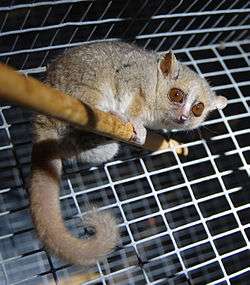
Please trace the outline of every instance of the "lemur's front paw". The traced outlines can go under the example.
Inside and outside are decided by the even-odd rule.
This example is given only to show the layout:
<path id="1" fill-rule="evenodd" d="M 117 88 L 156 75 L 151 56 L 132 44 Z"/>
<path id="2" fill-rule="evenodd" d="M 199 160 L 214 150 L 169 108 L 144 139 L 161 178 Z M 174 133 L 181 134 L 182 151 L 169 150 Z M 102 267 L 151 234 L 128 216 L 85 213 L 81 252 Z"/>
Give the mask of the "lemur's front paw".
<path id="1" fill-rule="evenodd" d="M 129 120 L 128 117 L 124 114 L 112 111 L 108 112 L 111 113 L 113 115 L 114 115 L 124 122 L 126 123 L 130 121 Z"/>
<path id="2" fill-rule="evenodd" d="M 188 154 L 188 148 L 185 146 L 180 146 L 183 144 L 175 140 L 171 139 L 169 141 L 169 147 L 173 149 L 175 149 L 176 153 L 179 155 L 187 156 Z"/>
<path id="3" fill-rule="evenodd" d="M 138 144 L 142 145 L 144 144 L 146 139 L 147 131 L 146 129 L 140 121 L 135 120 L 130 122 L 132 123 L 134 130 L 134 135 L 132 139 L 132 141 Z"/>

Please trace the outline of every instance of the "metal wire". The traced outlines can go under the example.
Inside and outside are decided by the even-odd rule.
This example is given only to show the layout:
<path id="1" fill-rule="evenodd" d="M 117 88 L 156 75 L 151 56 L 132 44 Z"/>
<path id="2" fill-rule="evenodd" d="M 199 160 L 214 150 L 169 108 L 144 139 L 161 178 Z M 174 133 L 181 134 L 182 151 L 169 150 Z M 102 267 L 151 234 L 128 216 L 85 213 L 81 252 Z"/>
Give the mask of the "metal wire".
<path id="1" fill-rule="evenodd" d="M 182 61 L 208 80 L 218 94 L 228 96 L 229 106 L 205 121 L 199 130 L 188 133 L 172 132 L 171 136 L 184 142 L 190 153 L 187 158 L 179 157 L 175 150 L 139 154 L 125 145 L 117 159 L 99 167 L 82 164 L 78 162 L 65 162 L 61 186 L 61 203 L 66 225 L 75 235 L 82 236 L 84 232 L 81 222 L 88 204 L 93 202 L 103 211 L 109 210 L 116 215 L 121 232 L 122 244 L 108 258 L 87 270 L 98 276 L 83 284 L 247 284 L 249 265 L 249 196 L 247 192 L 250 171 L 249 162 L 250 147 L 249 138 L 249 71 L 250 42 L 247 38 L 249 29 L 248 16 L 250 9 L 248 1 L 208 1 L 203 5 L 197 0 L 190 5 L 185 1 L 88 1 L 80 0 L 70 1 L 61 0 L 57 1 L 26 1 L 0 4 L 0 60 L 10 64 L 27 74 L 41 78 L 46 70 L 46 64 L 58 53 L 68 48 L 90 41 L 126 39 L 144 47 L 163 52 L 171 48 Z M 86 269 L 68 265 L 46 253 L 36 238 L 28 211 L 28 202 L 25 190 L 30 164 L 31 140 L 30 112 L 17 107 L 1 104 L 0 112 L 0 284 L 58 284 L 73 275 L 87 273 Z"/>

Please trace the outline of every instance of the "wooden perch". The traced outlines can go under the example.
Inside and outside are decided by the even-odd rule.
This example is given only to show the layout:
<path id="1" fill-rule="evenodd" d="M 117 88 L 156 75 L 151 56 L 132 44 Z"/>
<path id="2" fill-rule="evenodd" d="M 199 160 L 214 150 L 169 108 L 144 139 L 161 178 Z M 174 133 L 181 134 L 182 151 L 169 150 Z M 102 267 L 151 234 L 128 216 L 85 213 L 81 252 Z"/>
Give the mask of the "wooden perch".
<path id="1" fill-rule="evenodd" d="M 43 114 L 52 116 L 56 118 L 76 125 L 82 127 L 86 130 L 132 144 L 132 139 L 134 134 L 132 124 L 124 122 L 112 114 L 104 112 L 85 104 L 74 98 L 66 95 L 59 91 L 42 83 L 35 79 L 24 75 L 3 64 L 0 64 L 0 99 L 28 108 Z M 146 141 L 144 145 L 136 145 L 138 146 L 152 151 L 169 148 L 169 142 L 165 140 L 162 136 L 150 132 L 147 136 Z"/>

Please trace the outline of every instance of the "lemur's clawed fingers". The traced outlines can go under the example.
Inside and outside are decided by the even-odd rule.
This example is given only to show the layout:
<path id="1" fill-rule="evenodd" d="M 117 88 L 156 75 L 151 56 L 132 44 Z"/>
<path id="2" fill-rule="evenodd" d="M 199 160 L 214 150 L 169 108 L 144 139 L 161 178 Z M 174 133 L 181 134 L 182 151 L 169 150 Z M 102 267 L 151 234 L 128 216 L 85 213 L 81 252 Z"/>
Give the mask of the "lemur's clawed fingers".
<path id="1" fill-rule="evenodd" d="M 179 142 L 175 140 L 171 139 L 169 141 L 169 146 L 171 149 L 175 149 L 176 153 L 179 155 L 187 156 L 188 154 L 188 148 L 186 146 L 182 146 L 182 143 Z"/>
<path id="2" fill-rule="evenodd" d="M 144 144 L 146 139 L 147 131 L 146 129 L 140 121 L 135 120 L 131 122 L 134 128 L 134 137 L 132 138 L 133 142 L 137 143 L 138 144 L 142 145 Z"/>
<path id="3" fill-rule="evenodd" d="M 133 126 L 134 131 L 134 135 L 132 139 L 132 143 L 133 142 L 137 144 L 142 145 L 145 143 L 147 132 L 146 128 L 143 126 L 142 122 L 138 119 L 129 119 L 126 115 L 121 113 L 111 111 L 110 113 L 116 116 L 121 120 L 127 123 L 128 122 L 130 122 Z"/>
<path id="4" fill-rule="evenodd" d="M 113 111 L 110 111 L 109 113 L 116 116 L 117 117 L 122 121 L 126 123 L 129 122 L 128 116 L 125 115 L 125 114 Z"/>

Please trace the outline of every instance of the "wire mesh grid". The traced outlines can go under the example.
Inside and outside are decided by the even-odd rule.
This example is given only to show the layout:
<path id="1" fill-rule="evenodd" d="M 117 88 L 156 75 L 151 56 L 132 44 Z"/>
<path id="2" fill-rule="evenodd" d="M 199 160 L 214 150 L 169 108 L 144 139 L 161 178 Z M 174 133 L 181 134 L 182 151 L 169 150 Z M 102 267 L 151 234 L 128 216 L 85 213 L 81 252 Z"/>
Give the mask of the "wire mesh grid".
<path id="1" fill-rule="evenodd" d="M 58 53 L 69 47 L 91 41 L 122 38 L 160 52 L 173 48 L 179 59 L 207 79 L 218 94 L 225 95 L 229 100 L 228 106 L 222 111 L 215 111 L 199 129 L 189 133 L 173 132 L 167 135 L 183 142 L 189 149 L 189 157 L 178 156 L 174 150 L 151 153 L 143 152 L 139 153 L 125 145 L 116 159 L 102 166 L 84 165 L 77 161 L 73 163 L 65 162 L 61 186 L 61 206 L 66 225 L 76 236 L 82 237 L 86 234 L 81 226 L 81 217 L 89 203 L 94 203 L 103 211 L 109 210 L 116 215 L 122 237 L 120 246 L 103 261 L 87 270 L 93 273 L 92 281 L 86 281 L 86 269 L 66 264 L 45 252 L 35 235 L 29 213 L 25 182 L 30 170 L 31 132 L 31 112 L 15 106 L 0 105 L 0 284 L 61 284 L 71 276 L 79 274 L 85 284 L 249 284 L 249 220 L 250 215 L 249 196 L 250 127 L 249 120 L 249 66 L 250 42 L 247 38 L 249 26 L 249 1 L 243 1 L 180 1 L 41 1 L 23 1 L 1 1 L 0 14 L 0 60 L 38 78 L 43 78 L 46 63 Z"/>

